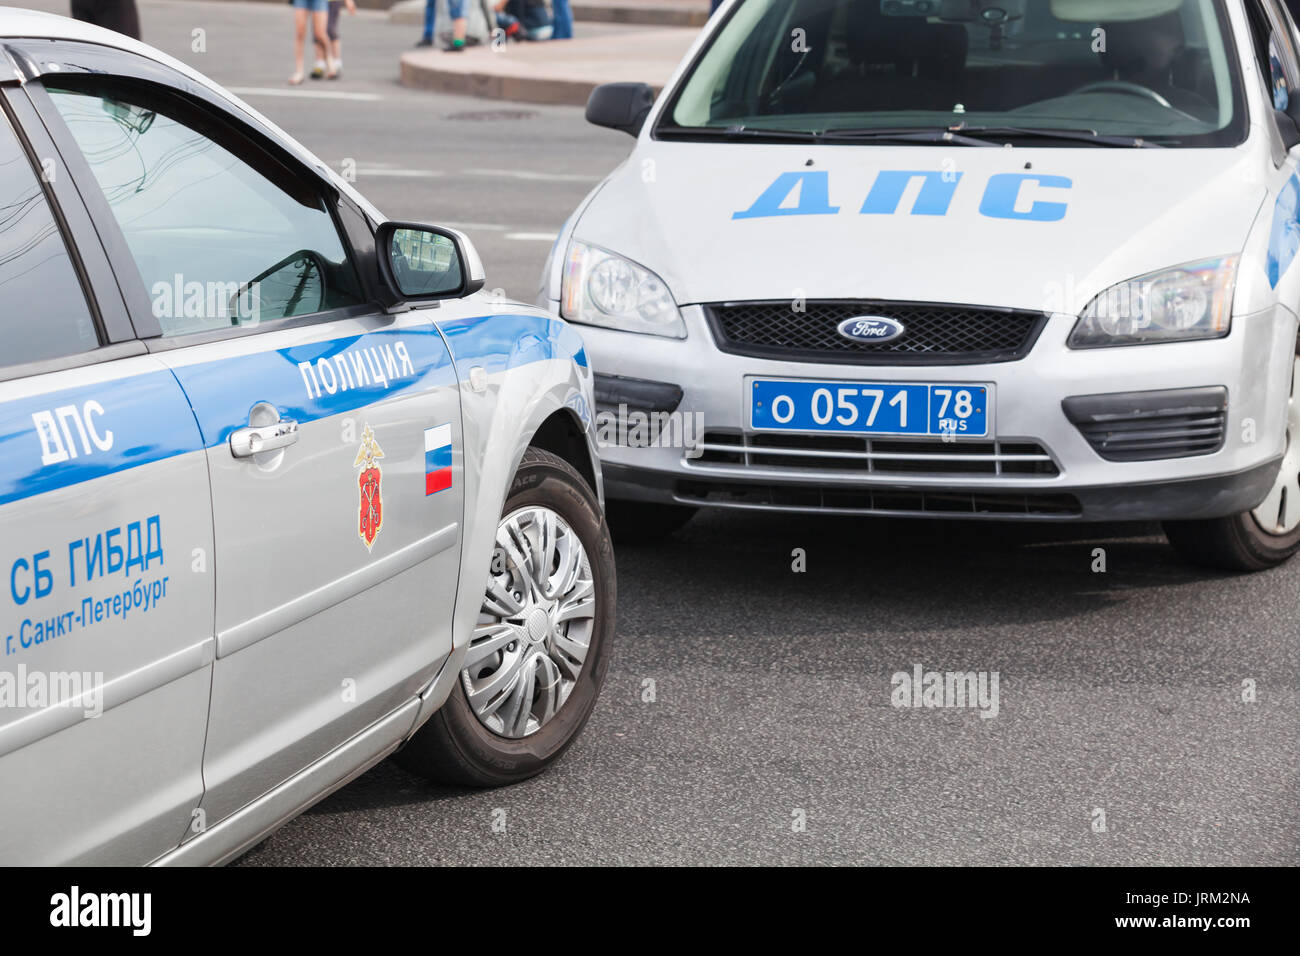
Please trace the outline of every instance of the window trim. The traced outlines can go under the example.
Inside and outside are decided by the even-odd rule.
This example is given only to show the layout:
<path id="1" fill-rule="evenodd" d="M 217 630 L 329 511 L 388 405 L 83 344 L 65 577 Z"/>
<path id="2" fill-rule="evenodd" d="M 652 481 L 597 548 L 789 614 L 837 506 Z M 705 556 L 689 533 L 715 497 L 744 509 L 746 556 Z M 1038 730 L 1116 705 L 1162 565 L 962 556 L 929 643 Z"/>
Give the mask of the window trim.
<path id="1" fill-rule="evenodd" d="M 150 353 L 162 352 L 210 343 L 299 327 L 322 325 L 344 320 L 377 315 L 375 307 L 370 302 L 356 305 L 341 307 L 328 311 L 291 316 L 254 325 L 234 326 L 193 332 L 172 336 L 163 336 L 142 340 Z M 386 318 L 381 312 L 377 317 Z"/>
<path id="2" fill-rule="evenodd" d="M 145 343 L 135 338 L 71 355 L 0 367 L 0 383 L 102 364 L 126 358 L 148 354 Z"/>
<path id="3" fill-rule="evenodd" d="M 61 174 L 58 152 L 43 134 L 44 128 L 20 87 L 0 87 L 0 123 L 7 124 L 28 163 L 30 172 L 40 189 L 60 240 L 63 244 L 73 271 L 74 280 L 80 288 L 97 344 L 92 348 L 29 362 L 9 363 L 0 358 L 0 382 L 36 373 L 32 369 L 65 367 L 93 363 L 83 357 L 95 355 L 111 344 L 132 339 L 134 335 L 123 303 L 111 293 L 115 287 L 110 266 L 97 240 L 88 214 L 69 176 Z M 50 179 L 41 174 L 41 156 L 55 160 L 54 175 Z"/>
<path id="4" fill-rule="evenodd" d="M 24 44 L 10 44 L 9 50 L 19 53 L 28 74 L 57 75 L 62 79 L 82 75 L 104 84 L 140 91 L 143 97 L 162 97 L 179 107 L 187 124 L 197 116 L 196 130 L 248 163 L 251 150 L 259 160 L 249 164 L 266 176 L 268 163 L 321 200 L 359 285 L 363 302 L 324 311 L 268 321 L 254 326 L 232 326 L 166 338 L 152 310 L 152 302 L 123 233 L 91 169 L 44 84 L 33 78 L 24 85 L 34 106 L 81 195 L 92 220 L 100 224 L 101 239 L 127 307 L 136 337 L 145 341 L 149 351 L 169 350 L 172 342 L 199 343 L 328 322 L 383 310 L 362 266 L 351 233 L 344 226 L 337 205 L 343 195 L 327 178 L 300 160 L 268 133 L 250 124 L 211 91 L 175 70 L 128 52 L 80 42 L 58 42 L 48 49 L 58 58 L 57 69 L 41 69 L 39 61 Z M 277 188 L 284 188 L 277 176 L 267 176 Z M 75 68 L 67 62 L 69 55 L 75 60 Z"/>

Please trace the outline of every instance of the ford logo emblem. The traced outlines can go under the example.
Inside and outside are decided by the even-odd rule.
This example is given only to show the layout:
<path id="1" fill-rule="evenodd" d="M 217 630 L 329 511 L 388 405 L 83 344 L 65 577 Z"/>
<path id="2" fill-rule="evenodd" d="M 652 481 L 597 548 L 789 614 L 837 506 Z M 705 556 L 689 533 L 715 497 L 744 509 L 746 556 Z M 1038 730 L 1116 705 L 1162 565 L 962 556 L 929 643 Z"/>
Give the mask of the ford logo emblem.
<path id="1" fill-rule="evenodd" d="M 891 318 L 876 316 L 860 316 L 847 319 L 839 323 L 837 330 L 839 335 L 851 341 L 866 343 L 881 343 L 891 341 L 904 334 L 905 328 L 901 323 Z"/>

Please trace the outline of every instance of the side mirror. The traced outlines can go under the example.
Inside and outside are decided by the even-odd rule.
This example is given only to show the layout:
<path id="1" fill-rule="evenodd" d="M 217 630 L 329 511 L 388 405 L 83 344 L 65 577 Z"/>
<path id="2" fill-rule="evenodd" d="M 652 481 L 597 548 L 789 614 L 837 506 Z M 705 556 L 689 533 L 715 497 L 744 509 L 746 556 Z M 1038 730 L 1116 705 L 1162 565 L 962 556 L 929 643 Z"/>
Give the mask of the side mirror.
<path id="1" fill-rule="evenodd" d="M 387 307 L 394 309 L 413 303 L 465 297 L 484 288 L 485 278 L 482 263 L 470 239 L 458 230 L 407 222 L 388 221 L 380 225 L 376 233 L 376 248 L 380 272 L 388 291 Z"/>
<path id="2" fill-rule="evenodd" d="M 653 88 L 643 83 L 618 82 L 600 85 L 592 91 L 586 109 L 586 119 L 590 124 L 622 131 L 634 136 L 638 136 L 654 102 L 655 96 Z"/>
<path id="3" fill-rule="evenodd" d="M 1277 128 L 1285 147 L 1288 152 L 1300 144 L 1300 95 L 1292 102 L 1296 103 L 1285 111 L 1274 109 L 1274 116 Z"/>

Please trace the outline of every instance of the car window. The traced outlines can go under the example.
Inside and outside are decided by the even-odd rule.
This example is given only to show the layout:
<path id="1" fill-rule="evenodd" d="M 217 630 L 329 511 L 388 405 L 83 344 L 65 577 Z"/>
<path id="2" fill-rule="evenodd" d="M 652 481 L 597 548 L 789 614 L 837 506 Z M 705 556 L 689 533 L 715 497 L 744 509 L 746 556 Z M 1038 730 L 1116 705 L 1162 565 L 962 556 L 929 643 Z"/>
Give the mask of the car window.
<path id="1" fill-rule="evenodd" d="M 1246 122 L 1228 18 L 1222 0 L 1004 0 L 996 4 L 935 0 L 747 0 L 716 33 L 685 79 L 658 131 L 728 127 L 814 133 L 892 128 L 946 129 L 956 125 L 1075 130 L 1144 138 L 1168 146 L 1234 146 L 1245 138 Z"/>
<path id="2" fill-rule="evenodd" d="M 277 182 L 250 160 L 251 146 L 237 155 L 198 127 L 204 119 L 189 114 L 193 108 L 148 93 L 46 84 L 51 97 L 90 166 L 122 230 L 165 336 L 252 325 L 359 304 L 364 296 L 336 225 L 319 193 L 283 170 Z"/>
<path id="3" fill-rule="evenodd" d="M 88 302 L 40 180 L 7 119 L 0 112 L 0 367 L 83 353 L 97 348 L 100 344 Z"/>
<path id="4" fill-rule="evenodd" d="M 1297 53 L 1286 14 L 1271 1 L 1264 4 L 1266 17 L 1264 22 L 1268 37 L 1268 73 L 1275 109 L 1287 110 L 1300 79 L 1297 63 Z"/>

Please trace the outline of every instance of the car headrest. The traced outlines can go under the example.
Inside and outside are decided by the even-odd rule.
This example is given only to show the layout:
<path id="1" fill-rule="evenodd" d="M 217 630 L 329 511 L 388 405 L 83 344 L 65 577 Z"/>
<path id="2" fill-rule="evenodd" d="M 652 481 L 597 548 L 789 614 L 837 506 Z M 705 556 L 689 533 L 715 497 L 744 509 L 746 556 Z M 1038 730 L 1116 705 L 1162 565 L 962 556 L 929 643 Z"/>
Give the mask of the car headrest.
<path id="1" fill-rule="evenodd" d="M 1086 23 L 1107 22 L 1112 23 L 1151 19 L 1175 12 L 1182 8 L 1184 0 L 1051 0 L 1051 12 L 1054 18 L 1061 21 Z"/>
<path id="2" fill-rule="evenodd" d="M 847 46 L 850 59 L 855 63 L 885 63 L 906 60 L 942 60 L 959 68 L 965 63 L 969 45 L 967 28 L 960 24 L 929 23 L 925 19 L 884 16 L 877 2 L 860 2 L 849 7 L 847 23 Z"/>
<path id="3" fill-rule="evenodd" d="M 1177 12 L 1158 17 L 1141 20 L 1102 21 L 1102 27 L 1105 31 L 1106 47 L 1100 58 L 1107 68 L 1118 71 L 1122 74 L 1139 75 L 1149 72 L 1155 65 L 1152 61 L 1162 40 L 1166 44 L 1172 43 L 1180 50 L 1185 47 L 1185 35 L 1181 17 Z"/>

